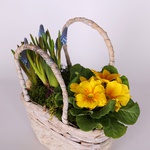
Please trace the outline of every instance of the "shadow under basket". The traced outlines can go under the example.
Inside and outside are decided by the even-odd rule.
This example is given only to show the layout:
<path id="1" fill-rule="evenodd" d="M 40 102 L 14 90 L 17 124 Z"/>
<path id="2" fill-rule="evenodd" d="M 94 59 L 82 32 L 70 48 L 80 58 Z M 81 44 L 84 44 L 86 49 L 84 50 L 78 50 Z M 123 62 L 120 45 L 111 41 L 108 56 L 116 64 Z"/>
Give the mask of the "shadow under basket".
<path id="1" fill-rule="evenodd" d="M 68 125 L 63 124 L 60 120 L 54 116 L 50 116 L 48 110 L 43 110 L 43 107 L 40 106 L 31 102 L 26 102 L 24 99 L 23 95 L 21 93 L 21 99 L 25 107 L 32 127 L 35 133 L 37 138 L 40 142 L 40 143 L 46 147 L 51 150 L 110 150 L 112 142 L 112 139 L 105 136 L 103 130 L 96 130 L 88 132 L 85 132 L 81 130 Z"/>
<path id="2" fill-rule="evenodd" d="M 104 134 L 103 130 L 95 130 L 87 132 L 85 132 L 72 126 L 68 123 L 69 121 L 67 120 L 68 112 L 68 95 L 66 87 L 63 79 L 61 75 L 60 71 L 57 66 L 51 58 L 45 51 L 38 47 L 33 45 L 27 44 L 23 44 L 22 46 L 18 47 L 14 55 L 15 59 L 16 68 L 22 89 L 21 99 L 25 106 L 27 111 L 27 113 L 31 122 L 31 125 L 37 137 L 41 144 L 48 148 L 50 150 L 110 150 L 112 142 L 112 139 L 108 137 Z M 26 86 L 25 80 L 23 76 L 22 70 L 20 65 L 19 60 L 20 53 L 25 50 L 31 50 L 37 53 L 42 57 L 50 67 L 59 83 L 60 86 L 62 90 L 63 101 L 62 120 L 61 122 L 57 117 L 53 116 L 50 115 L 48 110 L 43 110 L 43 107 L 39 105 L 32 103 L 30 100 Z M 113 66 L 114 60 L 114 53 L 113 48 L 109 39 L 106 32 L 94 22 L 91 20 L 85 18 L 79 17 L 71 19 L 64 25 L 63 30 L 70 25 L 75 22 L 83 22 L 83 23 L 88 25 L 95 29 L 100 33 L 104 40 L 108 49 L 109 55 L 109 64 Z M 71 63 L 68 52 L 67 51 L 67 45 L 66 43 L 63 47 L 65 54 L 67 62 L 67 64 L 71 65 Z M 86 127 L 86 122 L 85 125 Z"/>

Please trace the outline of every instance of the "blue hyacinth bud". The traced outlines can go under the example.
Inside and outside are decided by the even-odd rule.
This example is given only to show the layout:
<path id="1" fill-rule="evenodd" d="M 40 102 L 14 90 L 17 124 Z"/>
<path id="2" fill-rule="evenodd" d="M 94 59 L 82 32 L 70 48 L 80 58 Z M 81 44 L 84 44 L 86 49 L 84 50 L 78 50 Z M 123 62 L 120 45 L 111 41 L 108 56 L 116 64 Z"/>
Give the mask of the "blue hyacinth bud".
<path id="1" fill-rule="evenodd" d="M 65 28 L 64 29 L 60 38 L 60 40 L 62 44 L 62 45 L 66 45 L 67 41 L 67 34 L 68 28 L 67 27 Z"/>
<path id="2" fill-rule="evenodd" d="M 30 64 L 27 57 L 26 52 L 26 50 L 22 51 L 20 55 L 21 55 L 20 59 L 25 66 L 29 69 L 30 68 Z M 28 42 L 27 38 L 24 38 L 24 44 L 28 44 Z"/>
<path id="3" fill-rule="evenodd" d="M 28 44 L 28 42 L 27 38 L 24 38 L 24 44 Z"/>
<path id="4" fill-rule="evenodd" d="M 44 35 L 45 33 L 44 26 L 41 24 L 39 28 L 39 31 L 38 36 L 41 37 L 43 33 Z"/>

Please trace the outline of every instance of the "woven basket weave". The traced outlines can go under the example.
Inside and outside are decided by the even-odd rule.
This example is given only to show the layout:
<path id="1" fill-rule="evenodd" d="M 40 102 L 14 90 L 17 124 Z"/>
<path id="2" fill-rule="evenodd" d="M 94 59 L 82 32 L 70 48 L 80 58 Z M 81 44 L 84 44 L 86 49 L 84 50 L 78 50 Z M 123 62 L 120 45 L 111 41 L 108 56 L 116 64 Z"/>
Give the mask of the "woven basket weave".
<path id="1" fill-rule="evenodd" d="M 39 47 L 27 44 L 25 44 L 17 48 L 14 56 L 15 60 L 16 68 L 22 90 L 21 98 L 26 108 L 27 112 L 28 115 L 31 122 L 31 125 L 39 141 L 50 150 L 109 150 L 111 146 L 112 140 L 111 138 L 106 137 L 103 131 L 104 130 L 96 130 L 88 132 L 85 132 L 79 129 L 75 128 L 70 125 L 69 124 L 67 119 L 68 107 L 68 96 L 65 84 L 60 72 L 57 67 L 57 66 L 49 56 L 46 52 L 39 48 Z M 59 120 L 54 116 L 53 115 L 52 119 L 49 113 L 48 110 L 43 110 L 43 108 L 39 105 L 35 104 L 30 101 L 30 98 L 27 91 L 26 86 L 25 80 L 23 76 L 19 61 L 19 57 L 20 53 L 25 50 L 30 50 L 34 51 L 43 57 L 43 58 L 51 68 L 57 79 L 59 83 L 62 90 L 63 100 L 63 105 L 62 122 Z M 64 25 L 63 30 L 70 25 L 75 22 L 81 22 L 90 26 L 98 31 L 101 35 L 103 37 L 108 49 L 109 55 L 109 64 L 112 65 L 114 64 L 114 53 L 112 45 L 109 38 L 108 37 L 106 32 L 94 22 L 91 20 L 85 18 L 80 17 L 71 19 Z M 65 54 L 67 62 L 67 63 L 71 65 L 71 63 L 69 55 L 67 49 L 67 45 L 64 45 L 63 47 Z"/>

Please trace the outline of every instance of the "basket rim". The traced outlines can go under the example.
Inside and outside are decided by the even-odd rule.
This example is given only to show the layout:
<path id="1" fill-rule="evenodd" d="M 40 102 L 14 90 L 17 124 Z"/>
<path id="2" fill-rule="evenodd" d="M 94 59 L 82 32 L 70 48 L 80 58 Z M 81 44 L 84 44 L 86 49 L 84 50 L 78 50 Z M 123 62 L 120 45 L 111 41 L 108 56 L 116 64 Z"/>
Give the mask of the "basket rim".
<path id="1" fill-rule="evenodd" d="M 65 124 L 61 121 L 55 116 L 51 116 L 48 111 L 49 110 L 43 110 L 43 107 L 42 107 L 37 104 L 30 102 L 25 101 L 24 98 L 23 93 L 21 93 L 21 100 L 23 103 L 29 116 L 30 116 L 30 119 L 34 120 L 40 124 L 41 124 L 46 128 L 50 130 L 52 130 L 63 136 L 72 141 L 80 143 L 81 141 L 84 143 L 98 144 L 110 138 L 105 135 L 103 130 L 95 130 L 87 132 L 80 130 L 82 129 L 76 128 L 68 124 Z"/>

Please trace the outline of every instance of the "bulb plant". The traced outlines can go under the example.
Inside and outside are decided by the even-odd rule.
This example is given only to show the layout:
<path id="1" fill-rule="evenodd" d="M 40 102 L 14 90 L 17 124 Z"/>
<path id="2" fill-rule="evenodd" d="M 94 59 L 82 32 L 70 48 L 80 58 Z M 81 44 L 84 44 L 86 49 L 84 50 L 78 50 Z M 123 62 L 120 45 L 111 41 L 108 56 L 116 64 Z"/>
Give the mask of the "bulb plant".
<path id="1" fill-rule="evenodd" d="M 69 97 L 68 101 L 69 105 L 68 112 L 68 117 L 69 123 L 75 127 L 87 132 L 96 129 L 100 130 L 104 130 L 105 135 L 109 137 L 116 138 L 123 136 L 126 132 L 128 125 L 132 125 L 135 124 L 140 114 L 140 109 L 138 103 L 133 101 L 130 92 L 130 88 L 128 78 L 124 75 L 120 75 L 118 71 L 114 66 L 108 65 L 104 66 L 100 71 L 96 71 L 92 69 L 83 67 L 79 63 L 72 66 L 68 65 L 66 68 L 62 68 L 61 59 L 61 51 L 62 47 L 67 41 L 67 29 L 66 27 L 62 34 L 58 31 L 58 36 L 55 43 L 53 39 L 52 39 L 48 30 L 45 32 L 43 25 L 40 25 L 38 37 L 34 37 L 30 34 L 31 41 L 30 44 L 35 45 L 39 47 L 49 55 L 57 65 L 60 71 L 65 82 Z M 51 69 L 39 54 L 29 50 L 21 52 L 20 59 L 20 64 L 28 78 L 31 83 L 31 87 L 28 90 L 31 100 L 39 104 L 48 108 L 51 115 L 55 115 L 61 120 L 62 111 L 63 103 L 62 92 L 57 80 L 54 74 Z M 28 42 L 26 38 L 21 44 L 27 44 Z M 12 50 L 13 54 L 15 52 Z"/>

